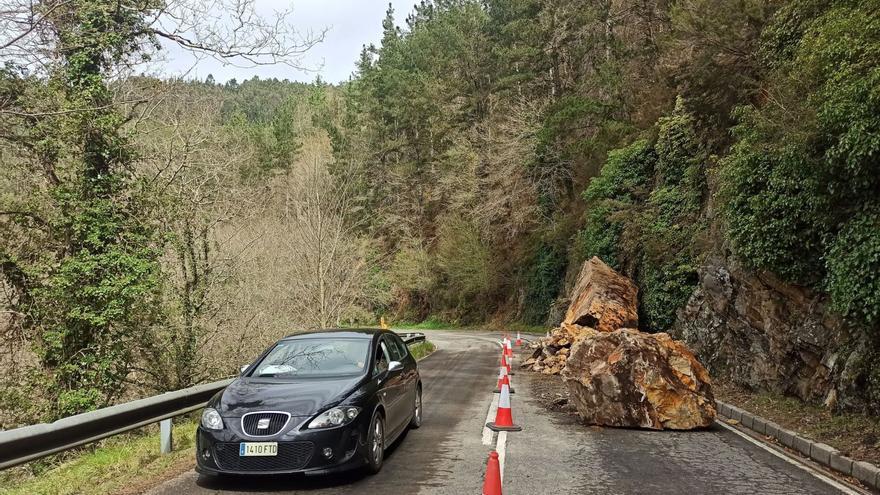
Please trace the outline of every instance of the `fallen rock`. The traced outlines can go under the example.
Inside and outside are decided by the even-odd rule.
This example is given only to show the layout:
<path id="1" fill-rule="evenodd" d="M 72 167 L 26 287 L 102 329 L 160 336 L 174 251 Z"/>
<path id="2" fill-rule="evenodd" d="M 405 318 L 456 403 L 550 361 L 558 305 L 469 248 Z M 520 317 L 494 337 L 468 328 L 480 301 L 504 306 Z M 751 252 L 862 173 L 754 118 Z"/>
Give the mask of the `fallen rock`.
<path id="1" fill-rule="evenodd" d="M 631 280 L 617 273 L 597 257 L 594 257 L 584 263 L 572 292 L 571 303 L 566 313 L 563 326 L 567 324 L 593 328 L 601 332 L 610 332 L 620 328 L 638 327 L 637 303 L 638 289 Z"/>
<path id="2" fill-rule="evenodd" d="M 591 332 L 572 347 L 562 374 L 580 416 L 586 423 L 607 426 L 684 430 L 710 426 L 717 414 L 708 373 L 684 344 L 674 340 L 665 333 L 649 334 L 632 329 L 621 329 L 610 332 Z"/>
<path id="3" fill-rule="evenodd" d="M 570 347 L 576 342 L 595 332 L 593 329 L 574 324 L 563 324 L 560 328 L 554 329 L 550 336 L 532 343 L 529 347 L 532 352 L 519 367 L 534 371 L 540 371 L 547 374 L 559 374 L 564 366 L 566 358 L 570 353 Z"/>

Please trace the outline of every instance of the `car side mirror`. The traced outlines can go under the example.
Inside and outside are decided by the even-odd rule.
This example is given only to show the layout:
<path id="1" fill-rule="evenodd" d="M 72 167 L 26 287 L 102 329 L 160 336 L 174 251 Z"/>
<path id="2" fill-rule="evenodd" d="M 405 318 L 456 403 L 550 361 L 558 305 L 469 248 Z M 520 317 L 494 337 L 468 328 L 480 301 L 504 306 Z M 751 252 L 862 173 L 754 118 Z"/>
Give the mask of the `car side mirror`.
<path id="1" fill-rule="evenodd" d="M 391 361 L 389 364 L 388 371 L 391 372 L 398 371 L 403 369 L 403 364 L 399 361 Z"/>
<path id="2" fill-rule="evenodd" d="M 240 367 L 240 374 L 242 374 L 249 368 L 250 364 L 245 364 Z"/>

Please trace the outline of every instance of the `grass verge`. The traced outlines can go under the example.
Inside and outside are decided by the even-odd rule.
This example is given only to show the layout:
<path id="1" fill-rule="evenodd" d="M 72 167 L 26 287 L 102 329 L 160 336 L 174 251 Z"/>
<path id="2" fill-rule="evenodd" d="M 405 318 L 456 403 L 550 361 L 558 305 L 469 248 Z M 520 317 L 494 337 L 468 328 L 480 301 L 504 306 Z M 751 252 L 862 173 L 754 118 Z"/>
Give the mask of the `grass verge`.
<path id="1" fill-rule="evenodd" d="M 394 329 L 419 330 L 445 330 L 458 329 L 462 328 L 461 326 L 441 321 L 436 319 L 429 318 L 418 323 L 408 322 L 403 322 L 395 323 L 392 325 Z"/>
<path id="2" fill-rule="evenodd" d="M 159 434 L 157 424 L 147 427 L 136 433 L 119 435 L 99 442 L 85 451 L 62 454 L 49 461 L 36 461 L 27 465 L 11 469 L 0 474 L 0 495 L 29 495 L 33 494 L 50 495 L 102 495 L 106 494 L 123 495 L 139 493 L 161 481 L 191 468 L 194 458 L 194 437 L 197 424 L 193 418 L 177 419 L 174 426 L 174 451 L 164 456 L 159 451 Z"/>
<path id="3" fill-rule="evenodd" d="M 409 346 L 410 352 L 417 361 L 420 360 L 434 352 L 436 350 L 436 346 L 432 342 L 428 341 L 423 341 Z"/>
<path id="4" fill-rule="evenodd" d="M 518 322 L 512 322 L 502 326 L 497 330 L 504 330 L 515 335 L 518 332 L 525 334 L 544 336 L 551 328 L 546 326 L 536 325 L 530 325 Z"/>
<path id="5" fill-rule="evenodd" d="M 880 466 L 880 417 L 876 417 L 853 413 L 834 413 L 822 407 L 806 404 L 797 399 L 769 393 L 752 392 L 730 384 L 723 383 L 713 380 L 713 392 L 717 398 L 777 423 L 785 428 L 799 433 L 812 439 L 832 446 L 853 459 L 867 461 Z"/>
<path id="6" fill-rule="evenodd" d="M 514 335 L 518 332 L 525 334 L 542 336 L 551 329 L 547 326 L 535 325 L 530 325 L 519 322 L 505 322 L 503 323 L 493 322 L 471 325 L 464 325 L 445 322 L 430 318 L 419 323 L 405 322 L 394 323 L 393 328 L 397 330 L 473 330 L 493 332 L 506 332 Z"/>

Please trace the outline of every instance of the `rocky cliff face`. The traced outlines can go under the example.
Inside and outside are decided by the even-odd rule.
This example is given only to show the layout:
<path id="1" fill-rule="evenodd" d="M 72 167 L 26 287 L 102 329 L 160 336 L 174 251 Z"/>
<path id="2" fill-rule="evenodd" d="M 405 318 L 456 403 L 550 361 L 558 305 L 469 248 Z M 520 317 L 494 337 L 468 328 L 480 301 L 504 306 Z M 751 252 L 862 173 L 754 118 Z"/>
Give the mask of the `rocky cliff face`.
<path id="1" fill-rule="evenodd" d="M 688 343 L 712 374 L 749 388 L 796 396 L 811 403 L 823 403 L 830 407 L 880 412 L 880 363 L 878 345 L 869 341 L 870 332 L 851 327 L 827 310 L 825 298 L 805 289 L 782 283 L 771 275 L 751 273 L 731 259 L 715 256 L 707 259 L 700 271 L 700 284 L 686 306 L 679 311 L 676 325 L 670 333 Z"/>

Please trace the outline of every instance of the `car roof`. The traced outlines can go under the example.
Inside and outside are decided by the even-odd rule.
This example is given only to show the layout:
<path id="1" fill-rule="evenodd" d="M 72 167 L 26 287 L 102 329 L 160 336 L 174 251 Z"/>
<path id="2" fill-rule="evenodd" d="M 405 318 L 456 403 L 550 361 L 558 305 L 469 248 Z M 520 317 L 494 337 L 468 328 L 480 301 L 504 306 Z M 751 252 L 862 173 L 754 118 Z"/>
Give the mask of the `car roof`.
<path id="1" fill-rule="evenodd" d="M 377 328 L 331 328 L 314 331 L 309 331 L 301 333 L 293 334 L 286 336 L 281 340 L 293 340 L 324 337 L 351 338 L 356 338 L 369 339 L 383 333 L 390 332 L 390 331 Z"/>

